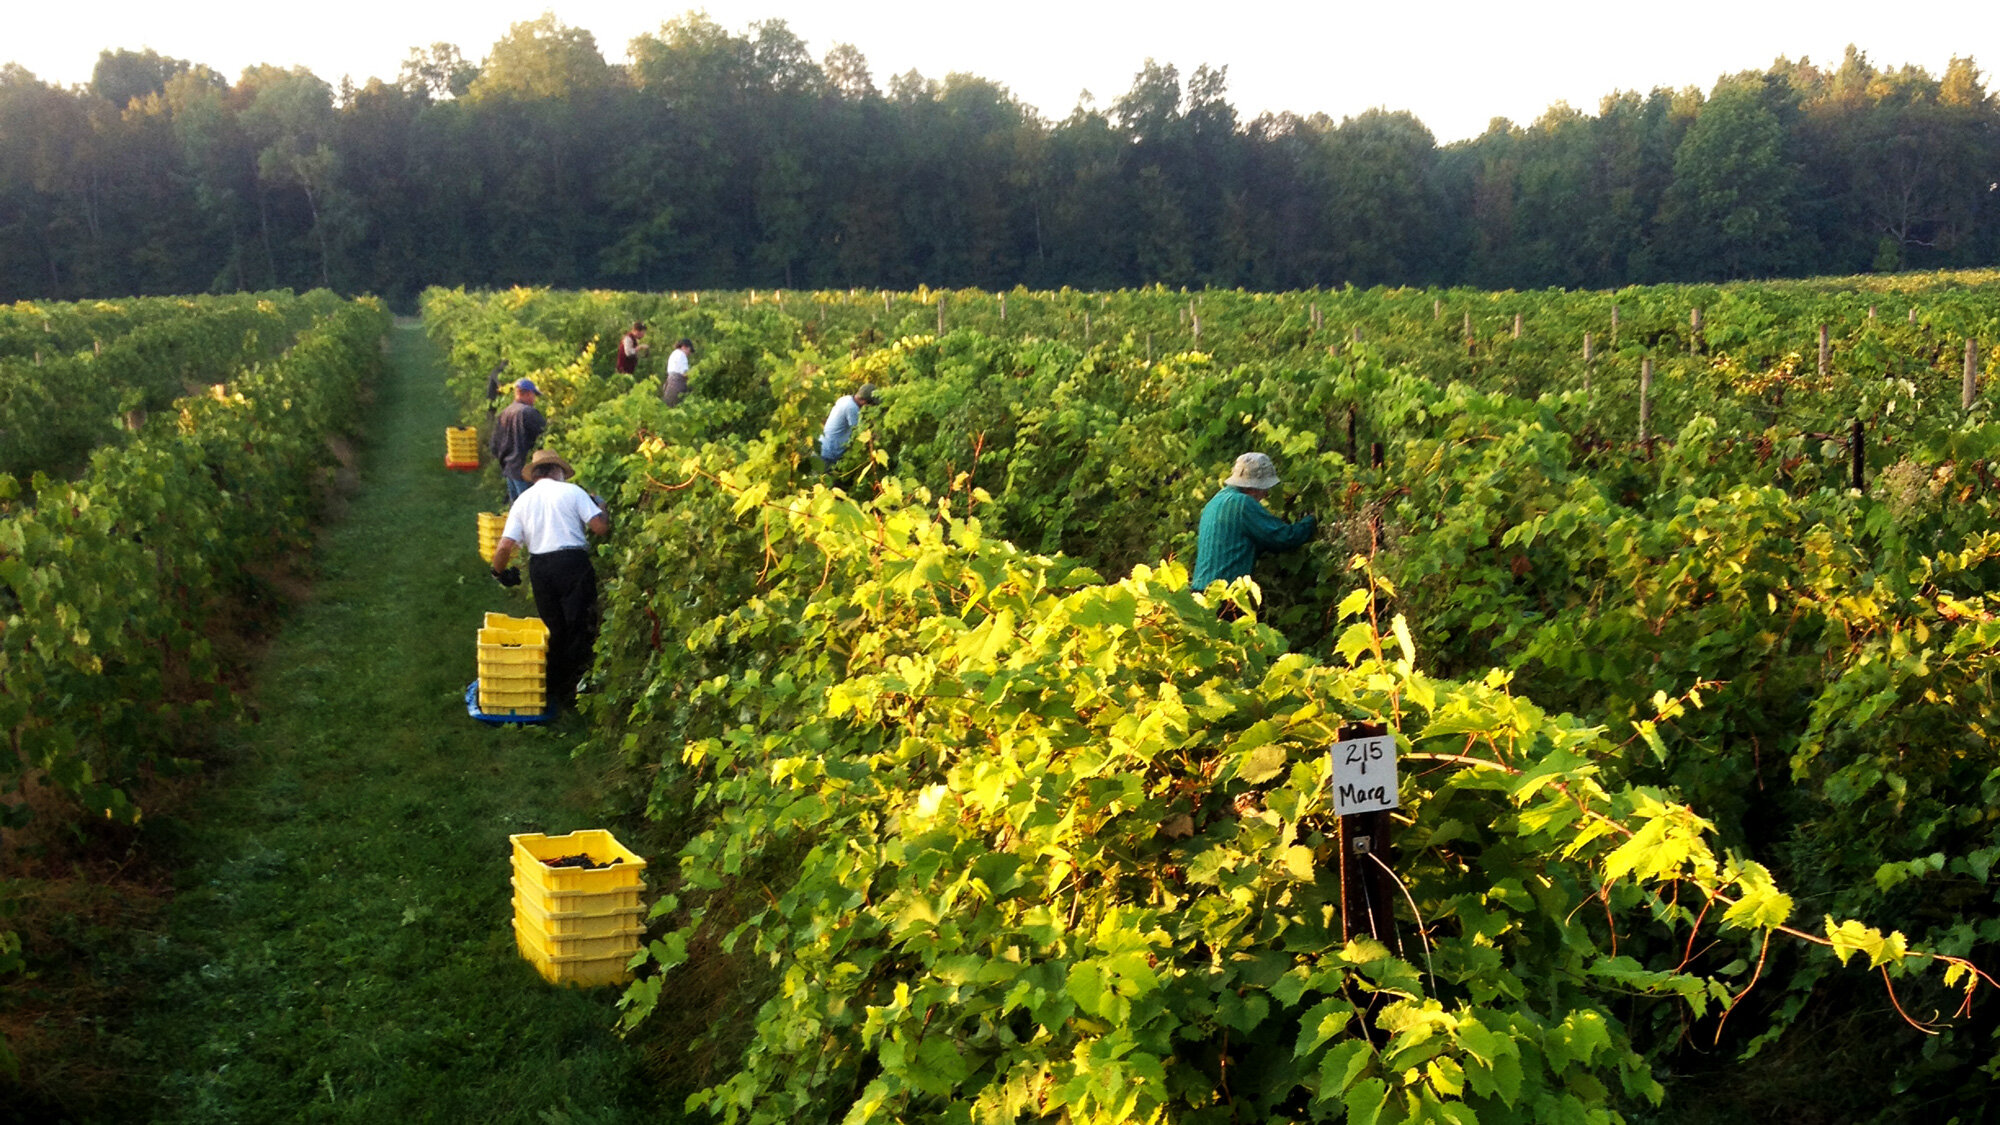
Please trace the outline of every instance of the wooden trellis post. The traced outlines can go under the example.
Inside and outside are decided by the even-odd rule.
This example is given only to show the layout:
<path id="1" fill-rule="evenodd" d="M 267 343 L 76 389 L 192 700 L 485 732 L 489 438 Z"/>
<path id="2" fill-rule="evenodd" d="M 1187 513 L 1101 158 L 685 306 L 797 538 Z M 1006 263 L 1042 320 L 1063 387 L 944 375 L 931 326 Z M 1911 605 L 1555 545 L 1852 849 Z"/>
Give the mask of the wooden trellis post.
<path id="1" fill-rule="evenodd" d="M 1819 377 L 1823 380 L 1828 376 L 1830 368 L 1830 350 L 1828 326 L 1823 323 L 1818 326 L 1817 338 L 1818 354 L 1817 372 Z"/>
<path id="2" fill-rule="evenodd" d="M 1976 340 L 1968 338 L 1966 345 L 1963 374 L 1962 393 L 1962 408 L 1968 411 L 1972 409 L 1977 397 L 1977 378 L 1978 346 Z"/>
<path id="3" fill-rule="evenodd" d="M 1638 440 L 1643 447 L 1650 442 L 1650 394 L 1653 376 L 1653 362 L 1651 357 L 1645 357 L 1642 361 L 1640 385 L 1639 414 L 1639 429 Z"/>

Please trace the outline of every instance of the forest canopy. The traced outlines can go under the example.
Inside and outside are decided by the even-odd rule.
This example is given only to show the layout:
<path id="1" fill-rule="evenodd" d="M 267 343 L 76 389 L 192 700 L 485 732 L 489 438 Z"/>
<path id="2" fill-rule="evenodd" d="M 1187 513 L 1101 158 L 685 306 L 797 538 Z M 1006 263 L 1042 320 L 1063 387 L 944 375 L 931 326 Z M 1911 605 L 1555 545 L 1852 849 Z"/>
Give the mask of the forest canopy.
<path id="1" fill-rule="evenodd" d="M 412 49 L 397 79 L 333 85 L 303 68 L 253 66 L 232 81 L 198 62 L 127 50 L 104 50 L 87 85 L 62 88 L 9 63 L 0 72 L 0 300 L 326 286 L 408 302 L 424 285 L 610 287 L 1204 286 L 1277 289 L 1446 283 L 1490 288 L 1589 287 L 1970 266 L 2000 261 L 2000 110 L 1971 58 L 1953 58 L 1943 75 L 1877 65 L 1852 46 L 1833 68 L 1787 59 L 1695 89 L 1610 92 L 1592 114 L 1558 103 L 1527 126 L 1496 118 L 1482 136 L 1442 146 L 1414 115 L 1379 109 L 1341 119 L 1280 113 L 1243 121 L 1228 100 L 1226 69 L 1145 63 L 1122 96 L 1051 121 L 994 81 L 969 74 L 875 76 L 857 47 L 836 43 L 817 59 L 783 21 L 754 22 L 740 35 L 692 12 L 630 42 L 623 62 L 609 62 L 592 34 L 548 16 L 517 24 L 475 64 L 450 43 Z"/>

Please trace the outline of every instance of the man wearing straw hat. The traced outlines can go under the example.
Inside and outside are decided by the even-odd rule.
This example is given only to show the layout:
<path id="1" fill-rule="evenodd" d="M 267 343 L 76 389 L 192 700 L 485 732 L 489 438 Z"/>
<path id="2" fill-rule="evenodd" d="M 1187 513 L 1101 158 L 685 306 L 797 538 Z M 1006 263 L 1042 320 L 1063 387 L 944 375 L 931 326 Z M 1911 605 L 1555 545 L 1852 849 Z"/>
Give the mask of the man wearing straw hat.
<path id="1" fill-rule="evenodd" d="M 1314 531 L 1316 520 L 1312 514 L 1290 524 L 1269 512 L 1261 502 L 1280 481 L 1271 459 L 1263 453 L 1251 452 L 1237 457 L 1231 475 L 1222 482 L 1223 487 L 1206 505 L 1200 519 L 1194 570 L 1190 588 L 1200 592 L 1216 581 L 1228 582 L 1251 574 L 1259 554 L 1291 551 L 1306 542 Z"/>
<path id="2" fill-rule="evenodd" d="M 572 466 L 555 450 L 536 450 L 524 473 L 529 485 L 509 509 L 503 532 L 491 559 L 494 576 L 504 585 L 518 585 L 519 573 L 506 566 L 518 545 L 529 553 L 528 575 L 538 614 L 549 630 L 547 681 L 550 703 L 560 706 L 573 706 L 577 684 L 591 661 L 597 625 L 597 584 L 586 534 L 608 535 L 608 518 L 598 500 L 570 481 L 575 476 Z"/>

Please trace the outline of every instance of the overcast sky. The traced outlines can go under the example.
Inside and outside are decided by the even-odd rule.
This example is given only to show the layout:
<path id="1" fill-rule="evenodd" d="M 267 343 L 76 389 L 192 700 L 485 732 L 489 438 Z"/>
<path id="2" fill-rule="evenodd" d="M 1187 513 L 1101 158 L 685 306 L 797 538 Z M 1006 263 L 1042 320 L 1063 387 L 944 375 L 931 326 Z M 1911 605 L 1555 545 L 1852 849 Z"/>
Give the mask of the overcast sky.
<path id="1" fill-rule="evenodd" d="M 1189 75 L 1199 64 L 1228 68 L 1229 99 L 1245 120 L 1267 110 L 1350 116 L 1374 107 L 1413 111 L 1443 143 L 1478 134 L 1498 115 L 1526 125 L 1559 100 L 1590 113 L 1614 89 L 1710 88 L 1720 74 L 1765 68 L 1779 55 L 1832 65 L 1852 42 L 1879 66 L 1917 65 L 1938 76 L 1952 54 L 1976 58 L 1990 88 L 2000 59 L 2000 0 L 1940 0 L 1792 2 L 1685 0 L 1677 4 L 1534 3 L 1512 6 L 1444 0 L 1290 3 L 1267 0 L 1157 0 L 1153 4 L 1042 0 L 975 3 L 898 0 L 716 0 L 702 8 L 728 31 L 742 35 L 753 20 L 783 19 L 818 58 L 836 42 L 853 43 L 868 59 L 878 83 L 912 68 L 932 78 L 965 71 L 999 83 L 1049 118 L 1065 117 L 1086 90 L 1104 107 L 1125 91 L 1148 57 Z M 0 60 L 20 63 L 46 82 L 82 83 L 103 48 L 151 49 L 210 65 L 231 77 L 253 64 L 304 65 L 329 82 L 395 77 L 410 47 L 450 41 L 475 61 L 514 23 L 552 9 L 563 23 L 591 30 L 609 61 L 624 62 L 627 42 L 689 9 L 639 6 L 627 0 L 354 0 L 312 6 L 233 0 L 56 3 L 10 0 Z"/>

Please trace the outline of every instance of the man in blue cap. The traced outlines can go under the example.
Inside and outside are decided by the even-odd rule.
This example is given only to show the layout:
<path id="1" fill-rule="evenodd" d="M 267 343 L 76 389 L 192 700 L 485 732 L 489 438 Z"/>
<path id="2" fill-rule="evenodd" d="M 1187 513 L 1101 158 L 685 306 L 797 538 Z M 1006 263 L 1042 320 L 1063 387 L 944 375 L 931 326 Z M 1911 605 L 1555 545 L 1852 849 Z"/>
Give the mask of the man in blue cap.
<path id="1" fill-rule="evenodd" d="M 546 420 L 535 405 L 540 391 L 532 380 L 524 377 L 514 384 L 515 400 L 496 416 L 490 444 L 491 451 L 501 470 L 507 503 L 511 504 L 529 486 L 522 473 L 546 428 Z"/>
<path id="2" fill-rule="evenodd" d="M 1280 481 L 1270 457 L 1253 452 L 1241 455 L 1234 464 L 1231 476 L 1222 482 L 1224 487 L 1208 502 L 1200 518 L 1194 569 L 1190 586 L 1195 591 L 1204 590 L 1210 583 L 1250 576 L 1259 553 L 1286 552 L 1303 545 L 1315 530 L 1316 518 L 1311 514 L 1292 524 L 1267 511 L 1261 502 Z"/>

